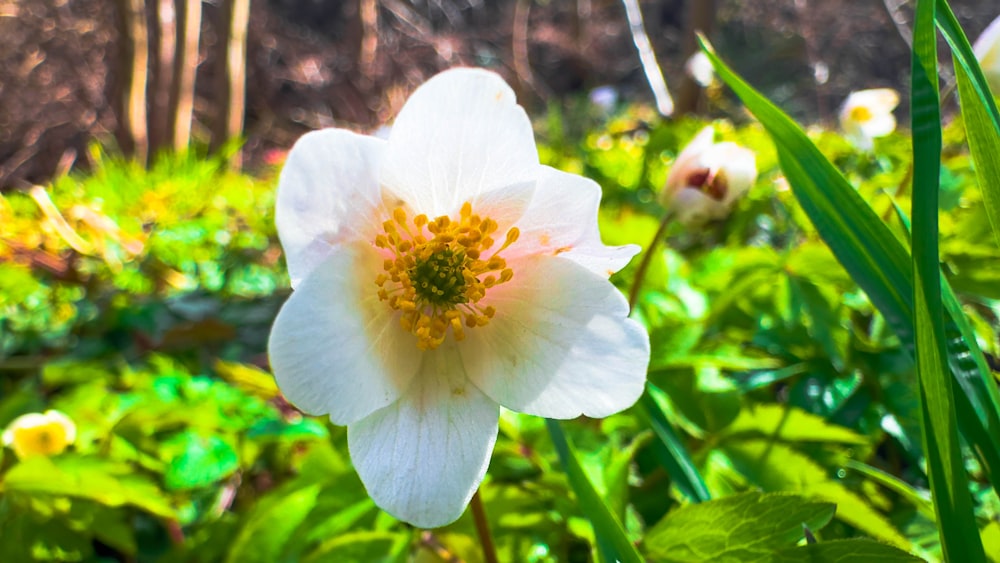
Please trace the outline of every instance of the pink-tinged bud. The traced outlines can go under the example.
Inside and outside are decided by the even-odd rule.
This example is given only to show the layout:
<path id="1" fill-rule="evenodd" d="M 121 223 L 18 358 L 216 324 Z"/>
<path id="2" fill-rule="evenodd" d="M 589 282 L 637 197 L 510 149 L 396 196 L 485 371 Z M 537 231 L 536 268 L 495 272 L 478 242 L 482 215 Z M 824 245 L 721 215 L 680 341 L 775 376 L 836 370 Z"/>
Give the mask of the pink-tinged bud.
<path id="1" fill-rule="evenodd" d="M 981 33 L 973 46 L 973 50 L 977 58 L 992 91 L 995 96 L 1000 96 L 1000 15 Z"/>
<path id="2" fill-rule="evenodd" d="M 892 112 L 899 103 L 899 95 L 895 90 L 888 88 L 879 88 L 852 92 L 845 101 L 840 111 L 839 118 L 841 126 L 846 135 L 861 149 L 870 150 L 873 145 L 873 139 L 887 135 L 893 132 L 896 126 L 896 120 Z"/>
<path id="3" fill-rule="evenodd" d="M 721 220 L 728 216 L 735 201 L 752 187 L 757 176 L 754 152 L 731 142 L 714 143 L 714 127 L 709 126 L 702 130 L 680 153 L 668 175 L 665 187 L 660 196 L 661 203 L 675 214 L 678 221 L 687 226 L 699 226 L 711 220 Z"/>

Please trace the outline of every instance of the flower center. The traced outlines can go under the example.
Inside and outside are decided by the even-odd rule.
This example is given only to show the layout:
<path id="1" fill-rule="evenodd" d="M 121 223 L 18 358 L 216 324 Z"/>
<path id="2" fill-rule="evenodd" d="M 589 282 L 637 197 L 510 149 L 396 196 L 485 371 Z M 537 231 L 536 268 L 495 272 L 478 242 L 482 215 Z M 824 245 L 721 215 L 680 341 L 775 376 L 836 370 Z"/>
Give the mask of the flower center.
<path id="1" fill-rule="evenodd" d="M 450 329 L 457 341 L 464 340 L 464 329 L 486 325 L 495 314 L 494 307 L 478 304 L 489 289 L 513 278 L 513 271 L 498 254 L 515 242 L 520 231 L 514 226 L 506 234 L 505 242 L 487 258 L 482 255 L 496 243 L 492 236 L 499 227 L 493 219 L 473 214 L 470 202 L 462 206 L 457 222 L 446 215 L 430 220 L 422 214 L 408 220 L 405 210 L 400 206 L 393 211 L 392 218 L 383 222 L 383 233 L 376 236 L 375 246 L 393 253 L 383 264 L 383 272 L 375 277 L 379 298 L 395 310 L 401 311 L 400 322 L 403 328 L 417 336 L 417 348 L 427 350 L 441 345 Z"/>
<path id="2" fill-rule="evenodd" d="M 850 110 L 850 116 L 852 120 L 856 122 L 863 123 L 870 121 L 873 117 L 871 110 L 868 107 L 862 106 L 856 106 Z"/>

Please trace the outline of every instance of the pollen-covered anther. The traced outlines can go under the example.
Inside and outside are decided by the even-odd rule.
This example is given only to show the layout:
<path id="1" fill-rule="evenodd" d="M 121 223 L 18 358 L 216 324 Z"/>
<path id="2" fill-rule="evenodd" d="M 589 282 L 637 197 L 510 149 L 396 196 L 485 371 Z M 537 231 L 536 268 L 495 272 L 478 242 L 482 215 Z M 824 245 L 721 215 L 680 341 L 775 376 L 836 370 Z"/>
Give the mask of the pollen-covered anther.
<path id="1" fill-rule="evenodd" d="M 430 219 L 421 213 L 409 221 L 404 207 L 394 208 L 391 218 L 383 222 L 383 232 L 375 237 L 373 245 L 392 254 L 383 260 L 383 271 L 375 277 L 379 298 L 393 309 L 401 312 L 400 321 L 402 327 L 416 336 L 418 349 L 433 349 L 443 343 L 450 329 L 456 341 L 465 339 L 465 329 L 487 325 L 496 313 L 494 307 L 478 305 L 489 289 L 512 279 L 514 272 L 499 254 L 518 240 L 519 232 L 515 226 L 508 230 L 502 245 L 495 249 L 493 236 L 500 226 L 492 219 L 474 214 L 470 203 L 466 201 L 461 208 L 457 220 L 445 215 Z"/>

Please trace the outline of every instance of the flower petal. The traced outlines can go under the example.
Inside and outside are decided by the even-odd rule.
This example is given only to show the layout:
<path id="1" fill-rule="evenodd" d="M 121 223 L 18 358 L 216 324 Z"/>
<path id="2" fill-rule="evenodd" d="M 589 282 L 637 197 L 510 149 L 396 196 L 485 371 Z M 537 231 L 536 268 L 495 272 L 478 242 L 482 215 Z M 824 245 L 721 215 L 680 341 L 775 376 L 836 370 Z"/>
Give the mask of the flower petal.
<path id="1" fill-rule="evenodd" d="M 520 234 L 517 242 L 503 253 L 507 260 L 534 254 L 549 254 L 571 259 L 605 278 L 624 267 L 640 249 L 635 245 L 612 247 L 603 244 L 598 228 L 597 217 L 602 192 L 600 186 L 590 179 L 560 171 L 547 166 L 541 166 L 534 194 L 526 211 L 517 224 Z"/>
<path id="2" fill-rule="evenodd" d="M 524 110 L 516 104 L 513 91 L 497 74 L 479 69 L 460 68 L 440 73 L 419 87 L 406 102 L 392 128 L 380 177 L 384 186 L 415 209 L 431 217 L 455 213 L 467 200 L 477 209 L 476 201 L 482 195 L 496 189 L 532 182 L 537 174 L 538 158 L 530 122 Z"/>
<path id="3" fill-rule="evenodd" d="M 750 189 L 755 181 L 757 176 L 755 153 L 751 150 L 730 142 L 723 142 L 714 145 L 703 153 L 701 163 L 705 168 L 714 171 L 716 175 L 722 174 L 726 183 L 725 197 L 722 202 L 727 207 Z"/>
<path id="4" fill-rule="evenodd" d="M 487 395 L 503 406 L 519 412 L 553 418 L 573 418 L 581 414 L 602 418 L 631 406 L 643 392 L 650 352 L 648 335 L 638 323 L 628 318 L 628 304 L 619 291 L 604 278 L 563 257 L 539 256 L 518 261 L 513 267 L 515 274 L 511 282 L 493 288 L 487 297 L 497 313 L 488 325 L 468 331 L 460 349 L 469 377 Z"/>
<path id="5" fill-rule="evenodd" d="M 381 193 L 377 175 L 386 143 L 379 139 L 361 136 L 345 130 L 326 129 L 308 133 L 299 139 L 290 151 L 279 180 L 275 218 L 293 287 L 329 255 L 335 245 L 348 240 L 374 239 L 371 225 L 379 222 L 370 219 L 374 210 L 381 205 Z"/>
<path id="6" fill-rule="evenodd" d="M 377 297 L 374 276 L 381 271 L 382 258 L 364 243 L 335 247 L 328 258 L 310 272 L 280 310 L 272 329 L 269 344 L 270 360 L 278 385 L 289 401 L 302 410 L 312 414 L 327 414 L 335 424 L 350 424 L 397 400 L 418 369 L 410 352 L 416 352 L 413 336 L 402 329 L 394 312 Z"/>
<path id="7" fill-rule="evenodd" d="M 703 152 L 707 150 L 714 144 L 715 129 L 710 125 L 703 128 L 684 148 L 676 158 L 668 174 L 661 197 L 665 206 L 669 207 L 670 201 L 675 193 L 688 185 L 687 181 L 690 175 L 703 168 L 700 162 Z"/>
<path id="8" fill-rule="evenodd" d="M 467 380 L 453 340 L 435 350 L 424 352 L 414 361 L 421 363 L 420 372 L 399 401 L 350 426 L 348 430 L 348 442 L 351 458 L 371 498 L 382 508 L 400 519 L 422 528 L 433 528 L 448 524 L 459 518 L 485 474 L 498 432 L 499 407 Z"/>
<path id="9" fill-rule="evenodd" d="M 896 127 L 896 120 L 892 113 L 876 114 L 872 119 L 860 124 L 860 128 L 861 134 L 867 137 L 874 138 L 882 137 L 888 135 L 894 131 Z"/>

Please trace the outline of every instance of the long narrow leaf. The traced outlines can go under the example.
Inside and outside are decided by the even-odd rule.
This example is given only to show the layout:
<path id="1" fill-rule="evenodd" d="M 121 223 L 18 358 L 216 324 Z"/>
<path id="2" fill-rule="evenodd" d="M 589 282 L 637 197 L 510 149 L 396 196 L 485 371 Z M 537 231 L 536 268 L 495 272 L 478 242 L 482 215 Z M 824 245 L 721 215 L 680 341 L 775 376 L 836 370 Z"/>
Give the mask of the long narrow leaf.
<path id="1" fill-rule="evenodd" d="M 633 543 L 629 540 L 621 523 L 597 492 L 583 470 L 577 458 L 573 447 L 565 435 L 559 423 L 555 420 L 547 419 L 546 424 L 563 468 L 576 495 L 581 508 L 591 522 L 602 555 L 608 562 L 638 563 L 643 560 Z"/>
<path id="2" fill-rule="evenodd" d="M 964 123 L 986 212 L 992 227 L 996 241 L 1000 246 L 1000 112 L 970 45 L 946 0 L 937 0 L 935 19 L 939 28 L 951 49 L 955 63 L 956 76 Z"/>
<path id="3" fill-rule="evenodd" d="M 936 34 L 934 24 L 935 0 L 918 0 L 915 20 L 911 72 L 911 119 L 913 134 L 913 162 L 912 251 L 914 278 L 914 323 L 916 330 L 916 358 L 923 438 L 929 480 L 945 559 L 949 561 L 977 562 L 986 560 L 973 511 L 967 476 L 964 468 L 954 407 L 953 381 L 947 367 L 938 241 L 938 211 L 940 159 L 942 145 L 940 108 L 938 99 Z"/>
<path id="4" fill-rule="evenodd" d="M 659 405 L 651 394 L 660 390 L 651 384 L 647 384 L 647 391 L 640 400 L 640 404 L 654 432 L 659 440 L 654 447 L 660 461 L 681 493 L 694 503 L 711 500 L 711 496 L 698 470 L 683 444 L 677 436 Z"/>
<path id="5" fill-rule="evenodd" d="M 703 48 L 712 62 L 718 76 L 729 85 L 767 130 L 776 146 L 780 165 L 796 197 L 822 238 L 855 281 L 866 293 L 908 350 L 913 353 L 914 334 L 913 315 L 913 275 L 909 253 L 840 172 L 828 161 L 795 122 L 734 73 L 713 53 L 704 39 L 700 38 Z M 986 468 L 994 488 L 1000 490 L 1000 414 L 994 405 L 989 372 L 980 371 L 969 359 L 975 341 L 949 343 L 947 361 L 962 390 L 954 396 L 960 429 Z"/>

